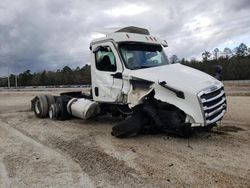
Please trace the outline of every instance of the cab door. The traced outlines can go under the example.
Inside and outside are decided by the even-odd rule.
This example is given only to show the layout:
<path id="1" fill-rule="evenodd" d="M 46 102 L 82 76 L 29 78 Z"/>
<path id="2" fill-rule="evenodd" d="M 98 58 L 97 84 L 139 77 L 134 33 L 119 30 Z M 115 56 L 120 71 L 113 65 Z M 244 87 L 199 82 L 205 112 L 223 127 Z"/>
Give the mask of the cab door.
<path id="1" fill-rule="evenodd" d="M 122 70 L 123 70 L 120 58 L 112 42 L 106 42 L 104 43 L 103 43 L 92 45 L 91 71 L 92 87 L 93 99 L 96 101 L 103 102 L 107 102 L 118 103 L 122 102 L 121 91 L 122 93 Z"/>

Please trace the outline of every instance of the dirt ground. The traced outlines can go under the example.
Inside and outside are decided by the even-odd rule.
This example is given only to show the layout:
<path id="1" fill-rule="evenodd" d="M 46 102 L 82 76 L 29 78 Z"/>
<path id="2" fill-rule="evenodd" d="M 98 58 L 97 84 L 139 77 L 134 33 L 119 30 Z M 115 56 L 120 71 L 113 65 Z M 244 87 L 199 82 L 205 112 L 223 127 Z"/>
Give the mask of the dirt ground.
<path id="1" fill-rule="evenodd" d="M 76 119 L 64 121 L 54 121 L 47 119 L 37 119 L 30 110 L 30 99 L 39 93 L 45 92 L 32 91 L 14 92 L 0 91 L 0 187 L 109 187 L 250 187 L 250 96 L 228 96 L 228 112 L 221 123 L 209 133 L 198 133 L 189 138 L 181 138 L 164 134 L 150 135 L 141 135 L 136 137 L 124 139 L 118 139 L 110 135 L 112 126 L 118 122 L 120 118 L 102 117 L 87 121 Z"/>

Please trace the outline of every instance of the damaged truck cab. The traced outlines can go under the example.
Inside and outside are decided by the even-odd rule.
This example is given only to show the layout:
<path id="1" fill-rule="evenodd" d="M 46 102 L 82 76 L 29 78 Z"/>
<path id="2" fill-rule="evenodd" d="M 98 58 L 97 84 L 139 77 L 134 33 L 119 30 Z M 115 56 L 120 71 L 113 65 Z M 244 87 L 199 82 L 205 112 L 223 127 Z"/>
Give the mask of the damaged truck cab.
<path id="1" fill-rule="evenodd" d="M 44 95 L 36 96 L 31 102 L 35 115 L 40 118 L 49 117 L 56 120 L 65 120 L 73 116 L 78 118 L 87 119 L 102 114 L 110 113 L 115 116 L 127 117 L 124 120 L 112 128 L 112 135 L 119 137 L 133 136 L 141 132 L 161 131 L 186 135 L 196 127 L 201 127 L 206 129 L 210 129 L 222 118 L 226 111 L 226 99 L 222 83 L 213 77 L 195 69 L 179 64 L 170 64 L 163 48 L 167 46 L 167 42 L 151 35 L 148 30 L 136 27 L 127 27 L 108 34 L 104 37 L 93 40 L 90 45 L 91 57 L 91 93 L 73 92 L 61 93 L 60 96 Z"/>
<path id="2" fill-rule="evenodd" d="M 132 27 L 126 27 L 115 32 L 108 34 L 104 37 L 93 40 L 90 45 L 91 53 L 91 67 L 92 89 L 93 100 L 99 103 L 109 103 L 119 105 L 126 105 L 133 110 L 138 106 L 142 106 L 150 100 L 156 101 L 162 105 L 165 104 L 176 112 L 182 113 L 183 122 L 186 126 L 195 127 L 201 127 L 214 125 L 217 121 L 221 120 L 226 111 L 226 99 L 222 82 L 207 74 L 192 68 L 179 64 L 170 64 L 167 57 L 164 52 L 163 48 L 167 46 L 167 42 L 163 41 L 156 37 L 151 35 L 148 30 L 142 28 Z M 158 113 L 156 108 L 155 112 L 150 111 L 154 120 L 161 119 L 152 114 Z M 178 115 L 170 117 L 177 118 Z"/>

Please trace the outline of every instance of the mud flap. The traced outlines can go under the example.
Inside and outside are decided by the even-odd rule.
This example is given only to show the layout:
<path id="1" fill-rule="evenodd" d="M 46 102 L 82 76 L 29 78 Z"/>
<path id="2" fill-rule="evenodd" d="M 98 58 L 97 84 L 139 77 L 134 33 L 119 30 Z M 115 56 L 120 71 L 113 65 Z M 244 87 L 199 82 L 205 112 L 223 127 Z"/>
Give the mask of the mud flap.
<path id="1" fill-rule="evenodd" d="M 149 122 L 149 120 L 145 113 L 143 112 L 136 112 L 136 113 L 129 117 L 112 128 L 112 130 L 111 134 L 119 138 L 131 137 L 136 135 L 142 131 L 143 130 L 143 126 Z"/>

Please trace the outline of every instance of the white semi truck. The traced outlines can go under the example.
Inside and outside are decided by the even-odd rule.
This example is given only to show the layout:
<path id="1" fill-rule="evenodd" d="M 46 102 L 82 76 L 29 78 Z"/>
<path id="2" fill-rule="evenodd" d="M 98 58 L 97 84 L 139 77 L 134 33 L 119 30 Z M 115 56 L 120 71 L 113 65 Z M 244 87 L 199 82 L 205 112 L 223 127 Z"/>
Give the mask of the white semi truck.
<path id="1" fill-rule="evenodd" d="M 79 92 L 63 93 L 59 96 L 44 95 L 35 97 L 32 101 L 32 108 L 37 116 L 41 118 L 49 116 L 52 119 L 66 119 L 71 116 L 87 119 L 105 113 L 110 113 L 114 115 L 122 115 L 125 120 L 113 127 L 112 134 L 118 137 L 123 137 L 135 135 L 139 133 L 154 130 L 177 133 L 183 135 L 189 134 L 191 130 L 200 127 L 207 129 L 211 129 L 216 123 L 222 119 L 226 111 L 226 98 L 222 82 L 207 74 L 192 68 L 179 64 L 170 64 L 167 57 L 164 52 L 163 48 L 167 46 L 167 42 L 151 35 L 147 29 L 140 28 L 131 26 L 123 28 L 108 34 L 104 37 L 93 40 L 90 45 L 91 71 L 91 91 L 89 95 Z"/>

